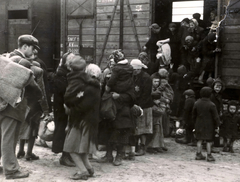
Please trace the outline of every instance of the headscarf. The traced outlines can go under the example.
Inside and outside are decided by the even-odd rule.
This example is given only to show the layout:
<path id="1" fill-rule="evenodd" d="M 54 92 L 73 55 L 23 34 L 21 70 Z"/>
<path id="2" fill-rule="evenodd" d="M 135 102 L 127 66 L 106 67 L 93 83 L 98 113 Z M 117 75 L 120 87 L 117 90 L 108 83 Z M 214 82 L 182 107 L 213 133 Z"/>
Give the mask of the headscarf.
<path id="1" fill-rule="evenodd" d="M 142 63 L 139 59 L 133 59 L 130 63 L 131 66 L 132 64 L 133 69 L 140 69 L 145 68 L 146 70 L 147 66 Z"/>

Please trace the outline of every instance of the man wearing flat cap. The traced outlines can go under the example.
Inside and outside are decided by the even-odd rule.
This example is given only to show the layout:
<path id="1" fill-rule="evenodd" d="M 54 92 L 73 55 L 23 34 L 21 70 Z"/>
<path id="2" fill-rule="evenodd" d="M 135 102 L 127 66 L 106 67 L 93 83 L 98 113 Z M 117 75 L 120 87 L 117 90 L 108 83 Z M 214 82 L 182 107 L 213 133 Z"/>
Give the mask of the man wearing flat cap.
<path id="1" fill-rule="evenodd" d="M 28 106 L 27 100 L 24 94 L 19 101 L 17 106 L 15 108 L 8 103 L 5 109 L 0 110 L 0 119 L 1 139 L 2 137 L 1 144 L 1 155 L 2 159 L 3 171 L 6 177 L 6 179 L 10 179 L 25 178 L 29 176 L 29 173 L 21 170 L 16 157 L 15 152 L 16 147 L 21 123 L 25 122 L 26 117 L 28 113 L 27 111 Z M 21 63 L 23 60 L 28 62 L 27 58 L 30 58 L 39 48 L 37 39 L 31 35 L 23 35 L 18 38 L 18 49 L 16 49 L 8 55 L 7 55 L 12 61 L 16 63 Z M 29 86 L 37 90 L 40 95 L 41 93 L 40 89 L 32 77 Z M 18 82 L 22 81 L 14 77 L 14 73 L 9 73 L 13 80 L 13 82 Z M 24 89 L 26 94 L 27 90 L 27 87 L 23 85 L 23 91 Z M 14 70 L 15 74 L 21 71 L 18 69 Z M 0 74 L 5 74 L 1 72 Z M 28 66 L 27 69 L 28 71 Z"/>

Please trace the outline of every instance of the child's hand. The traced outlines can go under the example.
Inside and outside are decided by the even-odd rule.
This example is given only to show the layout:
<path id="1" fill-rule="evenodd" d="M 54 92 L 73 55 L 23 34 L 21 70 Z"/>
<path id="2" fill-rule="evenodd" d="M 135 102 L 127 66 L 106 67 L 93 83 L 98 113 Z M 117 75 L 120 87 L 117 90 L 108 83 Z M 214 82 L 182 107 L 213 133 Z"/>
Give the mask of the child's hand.
<path id="1" fill-rule="evenodd" d="M 218 134 L 219 132 L 219 128 L 218 126 L 215 130 Z"/>
<path id="2" fill-rule="evenodd" d="M 120 96 L 118 93 L 114 92 L 112 94 L 112 98 L 115 100 L 119 98 Z"/>

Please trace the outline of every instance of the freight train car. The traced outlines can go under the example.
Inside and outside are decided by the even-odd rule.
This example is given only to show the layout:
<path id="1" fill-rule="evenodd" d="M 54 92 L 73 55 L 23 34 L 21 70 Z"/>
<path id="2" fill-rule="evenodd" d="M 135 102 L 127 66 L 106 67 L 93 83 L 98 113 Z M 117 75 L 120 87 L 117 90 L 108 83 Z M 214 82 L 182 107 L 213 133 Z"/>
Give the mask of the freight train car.
<path id="1" fill-rule="evenodd" d="M 0 3 L 0 52 L 10 52 L 16 48 L 17 48 L 17 39 L 20 35 L 25 34 L 31 34 L 36 37 L 39 41 L 41 49 L 39 52 L 39 56 L 46 64 L 48 68 L 54 68 L 54 63 L 53 58 L 55 57 L 57 50 L 59 46 L 55 45 L 57 39 L 56 35 L 57 29 L 60 25 L 57 24 L 58 20 L 57 14 L 59 11 L 58 5 L 58 0 L 1 0 Z"/>

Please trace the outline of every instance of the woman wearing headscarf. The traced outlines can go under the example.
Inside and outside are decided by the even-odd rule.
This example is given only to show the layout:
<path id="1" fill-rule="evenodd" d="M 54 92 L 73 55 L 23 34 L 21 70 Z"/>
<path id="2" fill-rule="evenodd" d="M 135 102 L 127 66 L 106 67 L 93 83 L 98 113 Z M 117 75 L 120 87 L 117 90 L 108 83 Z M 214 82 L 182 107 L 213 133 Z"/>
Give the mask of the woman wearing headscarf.
<path id="1" fill-rule="evenodd" d="M 89 64 L 86 68 L 86 61 L 79 56 L 75 56 L 67 65 L 70 72 L 67 76 L 68 81 L 68 85 L 65 92 L 64 99 L 66 111 L 69 114 L 68 129 L 64 144 L 63 151 L 70 153 L 71 156 L 79 171 L 69 178 L 76 180 L 80 180 L 78 179 L 86 180 L 94 175 L 94 170 L 88 158 L 88 154 L 95 154 L 97 149 L 96 149 L 99 118 L 99 112 L 101 96 L 100 89 L 100 80 L 101 70 L 98 66 L 94 64 Z"/>
<path id="2" fill-rule="evenodd" d="M 136 97 L 136 105 L 140 106 L 143 110 L 143 116 L 142 116 L 137 119 L 135 135 L 139 138 L 140 138 L 140 148 L 138 152 L 136 154 L 137 156 L 144 155 L 146 150 L 146 136 L 153 133 L 152 113 L 152 109 L 153 103 L 151 95 L 152 89 L 152 81 L 150 75 L 143 71 L 143 68 L 146 68 L 146 64 L 145 66 L 139 59 L 133 59 L 130 64 L 131 64 L 134 70 L 133 76 L 134 84 L 134 89 Z"/>

